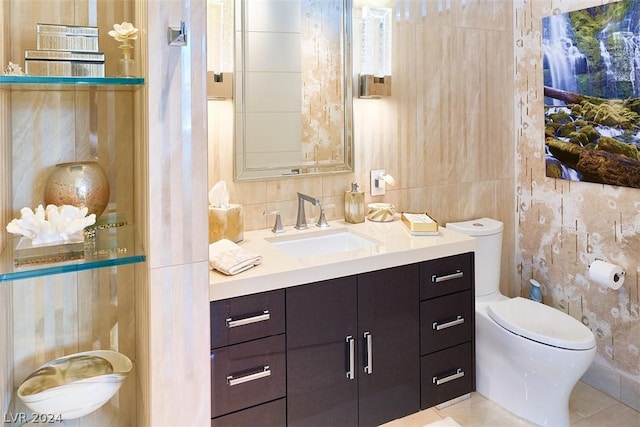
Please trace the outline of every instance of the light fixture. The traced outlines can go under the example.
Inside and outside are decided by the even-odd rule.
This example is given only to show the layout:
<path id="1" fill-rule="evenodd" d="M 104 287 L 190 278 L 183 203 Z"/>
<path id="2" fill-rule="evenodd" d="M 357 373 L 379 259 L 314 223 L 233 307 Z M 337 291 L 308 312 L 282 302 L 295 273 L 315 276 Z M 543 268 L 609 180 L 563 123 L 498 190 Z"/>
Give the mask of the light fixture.
<path id="1" fill-rule="evenodd" d="M 211 71 L 207 71 L 207 99 L 228 99 L 233 98 L 233 73 L 229 72 L 218 73 Z"/>
<path id="2" fill-rule="evenodd" d="M 378 98 L 391 95 L 391 60 L 392 38 L 392 8 L 374 8 L 366 6 L 362 8 L 361 33 L 361 39 L 359 89 L 359 97 L 364 98 Z"/>
<path id="3" fill-rule="evenodd" d="M 386 191 L 386 185 L 391 185 L 392 187 L 395 183 L 395 179 L 391 175 L 387 174 L 385 169 L 375 169 L 371 170 L 370 177 L 371 182 L 370 189 L 371 196 L 385 195 Z"/>
<path id="4" fill-rule="evenodd" d="M 234 6 L 233 0 L 207 0 L 207 73 L 206 78 L 207 98 L 211 100 L 233 99 L 233 72 Z"/>

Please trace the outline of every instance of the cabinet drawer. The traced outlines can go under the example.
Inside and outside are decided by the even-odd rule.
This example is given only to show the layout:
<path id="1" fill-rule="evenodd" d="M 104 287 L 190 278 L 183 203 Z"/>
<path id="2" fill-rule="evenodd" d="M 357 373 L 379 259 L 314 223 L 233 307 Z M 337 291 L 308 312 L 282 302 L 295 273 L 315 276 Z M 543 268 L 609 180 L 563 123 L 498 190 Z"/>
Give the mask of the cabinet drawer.
<path id="1" fill-rule="evenodd" d="M 286 399 L 283 398 L 278 400 L 253 407 L 217 418 L 211 419 L 211 427 L 274 427 L 286 425 Z"/>
<path id="2" fill-rule="evenodd" d="M 466 253 L 424 262 L 420 264 L 420 295 L 421 299 L 427 299 L 465 290 L 472 289 L 474 272 L 473 265 L 473 253 Z"/>
<path id="3" fill-rule="evenodd" d="M 467 343 L 421 357 L 421 409 L 426 409 L 436 405 L 471 392 L 474 386 L 473 351 L 471 343 Z"/>
<path id="4" fill-rule="evenodd" d="M 473 297 L 470 290 L 444 296 L 438 298 L 422 301 L 420 305 L 421 333 L 421 343 L 420 348 L 423 355 L 472 340 L 474 331 L 474 320 Z"/>
<path id="5" fill-rule="evenodd" d="M 211 356 L 211 377 L 212 389 L 211 406 L 212 418 L 280 398 L 285 396 L 286 384 L 285 339 L 284 334 L 225 347 L 212 351 Z"/>
<path id="6" fill-rule="evenodd" d="M 210 303 L 210 315 L 211 349 L 283 333 L 285 328 L 284 290 L 268 292 L 213 302 Z"/>

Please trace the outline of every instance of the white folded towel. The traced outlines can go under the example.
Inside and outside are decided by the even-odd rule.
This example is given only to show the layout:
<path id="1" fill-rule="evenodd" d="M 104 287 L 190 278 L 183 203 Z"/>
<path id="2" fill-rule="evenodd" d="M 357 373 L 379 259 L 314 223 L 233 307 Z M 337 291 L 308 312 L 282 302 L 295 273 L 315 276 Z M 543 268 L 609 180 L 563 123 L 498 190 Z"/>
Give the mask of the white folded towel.
<path id="1" fill-rule="evenodd" d="M 234 275 L 260 264 L 263 261 L 261 256 L 247 251 L 243 249 L 235 243 L 227 239 L 223 239 L 209 244 L 209 261 L 211 269 L 217 270 L 227 275 Z"/>

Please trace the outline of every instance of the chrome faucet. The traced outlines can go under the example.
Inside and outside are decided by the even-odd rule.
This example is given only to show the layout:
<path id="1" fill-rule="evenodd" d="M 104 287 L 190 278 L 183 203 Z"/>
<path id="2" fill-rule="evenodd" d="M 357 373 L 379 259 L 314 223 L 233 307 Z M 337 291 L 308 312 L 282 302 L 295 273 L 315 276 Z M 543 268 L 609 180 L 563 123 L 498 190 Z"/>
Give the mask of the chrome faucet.
<path id="1" fill-rule="evenodd" d="M 297 192 L 298 202 L 298 209 L 296 225 L 293 227 L 299 230 L 307 229 L 306 216 L 304 206 L 304 202 L 306 201 L 310 202 L 313 206 L 320 207 L 321 212 L 317 222 L 315 226 L 322 227 L 328 227 L 329 225 L 326 220 L 323 208 L 319 199 Z"/>

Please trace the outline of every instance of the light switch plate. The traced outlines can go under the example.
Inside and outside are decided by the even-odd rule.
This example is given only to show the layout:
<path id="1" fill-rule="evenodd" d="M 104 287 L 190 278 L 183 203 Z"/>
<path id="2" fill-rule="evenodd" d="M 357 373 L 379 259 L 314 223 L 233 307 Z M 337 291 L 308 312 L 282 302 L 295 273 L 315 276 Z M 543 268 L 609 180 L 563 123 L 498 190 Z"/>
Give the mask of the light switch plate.
<path id="1" fill-rule="evenodd" d="M 371 183 L 370 188 L 371 196 L 376 196 L 385 195 L 386 191 L 385 185 L 386 183 L 382 180 L 377 178 L 386 174 L 385 169 L 375 169 L 371 171 L 370 177 Z M 376 186 L 376 179 L 378 183 L 378 186 Z"/>

